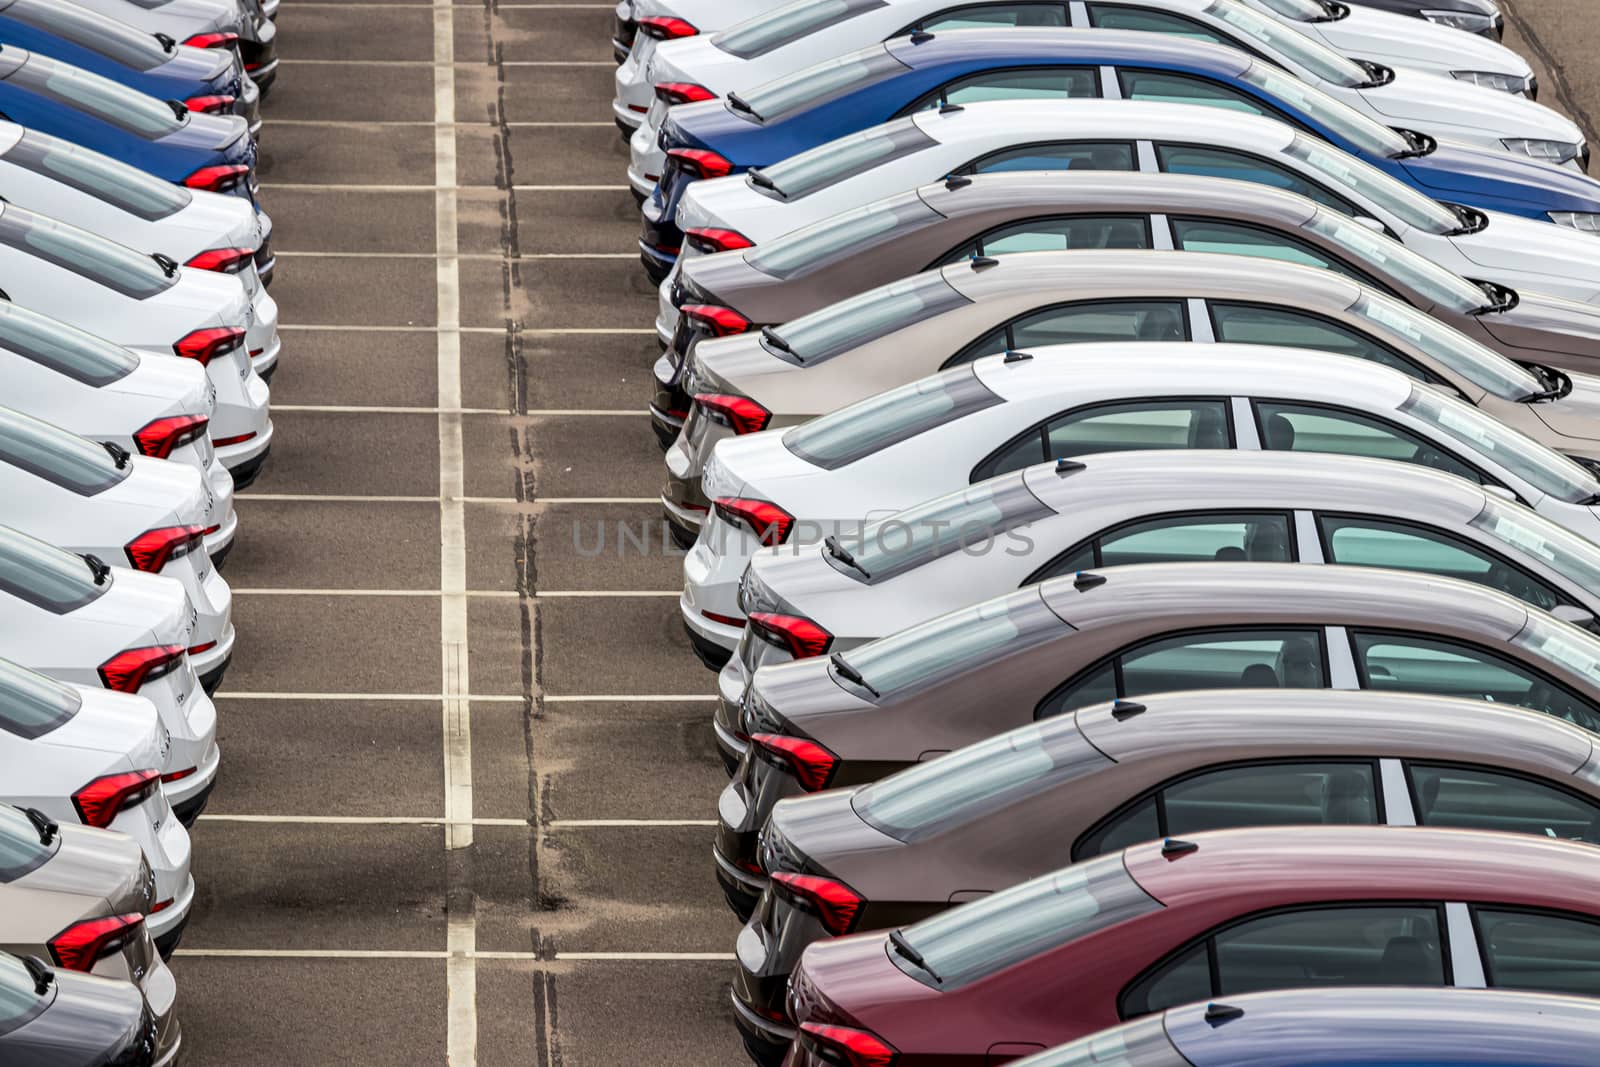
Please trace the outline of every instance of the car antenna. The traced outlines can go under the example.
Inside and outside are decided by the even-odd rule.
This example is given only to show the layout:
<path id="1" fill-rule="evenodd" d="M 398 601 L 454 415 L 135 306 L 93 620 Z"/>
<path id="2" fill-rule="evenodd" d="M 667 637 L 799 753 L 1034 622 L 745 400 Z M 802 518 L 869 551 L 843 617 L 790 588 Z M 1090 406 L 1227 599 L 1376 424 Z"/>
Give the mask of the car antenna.
<path id="1" fill-rule="evenodd" d="M 970 259 L 970 265 L 972 270 L 979 271 L 998 265 L 999 261 L 995 258 L 982 255 L 973 255 Z"/>
<path id="2" fill-rule="evenodd" d="M 1008 365 L 1017 363 L 1030 361 L 1034 358 L 1031 353 L 1017 350 L 1008 350 L 1005 353 L 1003 362 Z"/>
<path id="3" fill-rule="evenodd" d="M 1203 1019 L 1214 1028 L 1219 1027 L 1229 1022 L 1244 1016 L 1246 1011 L 1234 1006 L 1212 1002 L 1208 1004 Z"/>
<path id="4" fill-rule="evenodd" d="M 1081 462 L 1065 458 L 1061 458 L 1056 461 L 1055 470 L 1058 476 L 1065 477 L 1086 470 L 1088 466 Z"/>
<path id="5" fill-rule="evenodd" d="M 1107 580 L 1104 576 L 1086 571 L 1079 571 L 1076 576 L 1073 583 L 1075 589 L 1081 592 L 1104 584 Z"/>
<path id="6" fill-rule="evenodd" d="M 945 115 L 963 112 L 965 108 L 961 105 L 947 102 L 939 108 L 939 115 Z"/>
<path id="7" fill-rule="evenodd" d="M 1163 842 L 1161 849 L 1162 856 L 1170 860 L 1198 851 L 1200 846 L 1192 842 L 1167 837 Z"/>
<path id="8" fill-rule="evenodd" d="M 1113 702 L 1111 710 L 1112 717 L 1117 721 L 1121 722 L 1141 714 L 1148 710 L 1146 705 L 1137 702 L 1118 699 Z"/>
<path id="9" fill-rule="evenodd" d="M 945 182 L 945 186 L 948 191 L 952 191 L 969 186 L 972 182 L 971 178 L 966 176 L 951 174 L 946 177 Z"/>
<path id="10" fill-rule="evenodd" d="M 931 32 L 922 29 L 918 29 L 911 34 L 909 38 L 912 45 L 919 45 L 935 39 L 935 35 Z"/>

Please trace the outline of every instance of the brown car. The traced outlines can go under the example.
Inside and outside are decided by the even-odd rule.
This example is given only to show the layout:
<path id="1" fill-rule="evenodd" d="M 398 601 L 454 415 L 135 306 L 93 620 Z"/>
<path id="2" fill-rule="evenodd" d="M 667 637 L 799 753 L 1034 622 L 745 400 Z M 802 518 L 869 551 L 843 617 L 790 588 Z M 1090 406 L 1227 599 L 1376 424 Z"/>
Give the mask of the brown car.
<path id="1" fill-rule="evenodd" d="M 999 735 L 861 787 L 784 800 L 773 809 L 759 858 L 773 879 L 739 938 L 733 992 L 736 1021 L 752 1049 L 778 1049 L 794 1035 L 783 1004 L 787 981 L 806 945 L 828 937 L 913 922 L 948 907 L 1140 841 L 1234 827 L 1343 824 L 1451 827 L 1508 831 L 1600 843 L 1600 764 L 1591 734 L 1550 717 L 1473 700 L 1394 693 L 1250 689 L 1173 693 L 1088 707 Z"/>

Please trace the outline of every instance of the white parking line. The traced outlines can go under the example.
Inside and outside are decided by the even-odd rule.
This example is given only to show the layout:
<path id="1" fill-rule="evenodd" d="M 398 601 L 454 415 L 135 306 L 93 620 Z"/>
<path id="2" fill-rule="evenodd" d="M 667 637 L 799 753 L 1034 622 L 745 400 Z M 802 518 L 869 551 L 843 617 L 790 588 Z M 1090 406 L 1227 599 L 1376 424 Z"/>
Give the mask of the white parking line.
<path id="1" fill-rule="evenodd" d="M 512 599 L 525 598 L 535 602 L 544 599 L 625 598 L 680 598 L 682 589 L 664 590 L 561 590 L 539 591 L 526 594 L 516 590 L 466 590 L 461 595 L 477 599 Z M 441 590 L 375 589 L 353 588 L 288 588 L 256 587 L 252 588 L 235 588 L 230 591 L 236 596 L 386 597 L 436 597 L 444 595 Z"/>
<path id="2" fill-rule="evenodd" d="M 432 68 L 438 65 L 434 62 L 423 60 L 350 59 L 296 59 L 284 58 L 279 61 L 281 66 L 287 66 L 388 67 L 419 67 Z M 455 68 L 495 66 L 508 67 L 602 67 L 614 69 L 616 64 L 609 60 L 590 61 L 576 60 L 534 61 L 502 61 L 497 63 L 465 60 L 452 63 Z M 598 123 L 589 123 L 590 125 L 614 126 L 612 122 Z"/>
<path id="3" fill-rule="evenodd" d="M 476 327 L 462 326 L 457 332 L 463 334 L 492 334 L 503 335 L 511 331 L 523 336 L 562 335 L 655 335 L 656 331 L 650 328 L 542 328 L 517 326 L 491 327 Z M 327 324 L 291 324 L 279 326 L 280 332 L 289 331 L 358 332 L 364 333 L 385 332 L 411 332 L 430 333 L 437 332 L 437 328 L 432 326 L 418 326 Z"/>
<path id="4" fill-rule="evenodd" d="M 574 252 L 564 252 L 522 253 L 514 258 L 494 253 L 458 253 L 455 258 L 461 260 L 504 262 L 519 262 L 549 260 L 632 260 L 636 261 L 639 257 L 637 252 L 609 253 Z M 436 259 L 438 254 L 431 252 L 363 252 L 341 251 L 275 251 L 275 256 L 279 258 L 312 258 L 430 260 Z"/>
<path id="5" fill-rule="evenodd" d="M 443 826 L 449 821 L 446 817 L 404 816 L 317 816 L 207 813 L 200 816 L 202 822 L 304 825 L 390 825 Z M 664 819 L 556 819 L 544 823 L 548 829 L 712 827 L 718 824 L 714 820 Z M 512 827 L 532 827 L 532 820 L 522 819 L 474 817 L 473 826 Z"/>
<path id="6" fill-rule="evenodd" d="M 538 962 L 727 962 L 736 959 L 733 953 L 695 952 L 608 952 L 558 951 L 550 955 L 527 951 L 474 950 L 457 956 L 448 952 L 420 950 L 290 949 L 190 948 L 178 948 L 174 954 L 181 958 L 346 960 L 454 960 L 458 958 L 469 962 L 479 960 L 502 960 Z M 452 1056 L 450 1064 L 458 1062 Z"/>
<path id="7" fill-rule="evenodd" d="M 442 694 L 333 692 L 235 691 L 223 689 L 216 697 L 220 700 L 420 702 L 436 703 L 447 698 Z M 701 694 L 573 694 L 561 695 L 543 694 L 538 699 L 545 703 L 629 703 L 710 702 L 718 699 L 715 695 Z M 460 698 L 475 703 L 525 703 L 531 698 L 522 694 L 473 694 Z"/>
<path id="8" fill-rule="evenodd" d="M 589 703 L 593 702 L 634 703 L 693 702 L 713 702 L 719 698 L 713 694 L 644 694 L 622 695 L 615 694 L 593 695 L 555 695 L 547 694 L 542 697 L 543 703 Z"/>
<path id="9" fill-rule="evenodd" d="M 305 192 L 409 192 L 437 190 L 440 185 L 412 184 L 321 183 L 272 183 L 261 183 L 261 190 L 287 190 Z M 528 184 L 510 186 L 513 191 L 627 191 L 631 188 L 626 184 Z M 451 186 L 454 191 L 464 192 L 479 191 L 505 191 L 497 186 L 487 185 Z"/>
<path id="10" fill-rule="evenodd" d="M 407 414 L 430 415 L 487 416 L 593 417 L 597 416 L 612 417 L 619 416 L 636 417 L 648 415 L 648 409 L 530 409 L 519 412 L 502 409 L 474 408 L 453 408 L 414 406 L 348 405 L 287 405 L 272 405 L 274 415 L 286 412 L 340 414 Z"/>

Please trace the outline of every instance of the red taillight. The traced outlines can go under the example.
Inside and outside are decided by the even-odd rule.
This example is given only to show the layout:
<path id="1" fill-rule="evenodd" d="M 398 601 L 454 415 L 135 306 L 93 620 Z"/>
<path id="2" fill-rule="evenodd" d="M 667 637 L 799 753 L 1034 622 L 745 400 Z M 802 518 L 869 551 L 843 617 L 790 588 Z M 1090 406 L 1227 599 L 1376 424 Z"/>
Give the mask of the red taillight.
<path id="1" fill-rule="evenodd" d="M 245 330 L 237 327 L 216 327 L 193 331 L 174 344 L 173 348 L 177 355 L 198 361 L 202 365 L 208 365 L 211 360 L 235 350 L 244 344 Z"/>
<path id="2" fill-rule="evenodd" d="M 712 621 L 720 624 L 743 628 L 746 624 L 746 619 L 727 615 L 702 609 L 701 614 Z"/>
<path id="3" fill-rule="evenodd" d="M 656 96 L 666 104 L 671 105 L 698 102 L 715 99 L 715 94 L 697 84 L 680 82 L 657 83 L 654 90 Z"/>
<path id="4" fill-rule="evenodd" d="M 150 914 L 155 914 L 170 908 L 175 902 L 175 898 L 170 898 L 154 903 L 150 909 Z"/>
<path id="5" fill-rule="evenodd" d="M 802 617 L 756 611 L 749 616 L 749 623 L 754 634 L 788 651 L 797 659 L 816 657 L 826 653 L 831 644 L 832 635 L 810 620 Z"/>
<path id="6" fill-rule="evenodd" d="M 125 546 L 127 557 L 134 568 L 150 573 L 160 573 L 169 561 L 183 557 L 203 543 L 204 527 L 200 525 L 182 525 L 152 529 L 141 534 Z"/>
<path id="7" fill-rule="evenodd" d="M 158 789 L 160 777 L 156 770 L 141 770 L 103 776 L 92 781 L 72 795 L 73 803 L 82 821 L 87 825 L 99 828 L 109 827 L 118 812 L 142 801 Z"/>
<path id="8" fill-rule="evenodd" d="M 248 264 L 254 260 L 255 254 L 254 250 L 246 248 L 217 248 L 200 252 L 189 260 L 185 265 L 195 269 L 234 274 L 238 273 Z"/>
<path id="9" fill-rule="evenodd" d="M 638 30 L 657 40 L 665 41 L 698 35 L 699 31 L 694 25 L 680 18 L 663 16 L 651 16 L 638 19 Z"/>
<path id="10" fill-rule="evenodd" d="M 221 192 L 232 188 L 249 173 L 250 167 L 244 164 L 220 164 L 200 168 L 183 180 L 187 187 L 206 191 Z"/>
<path id="11" fill-rule="evenodd" d="M 181 415 L 161 418 L 153 421 L 134 433 L 133 438 L 141 454 L 149 457 L 167 459 L 176 448 L 197 440 L 204 436 L 208 428 L 208 417 L 199 415 Z"/>
<path id="12" fill-rule="evenodd" d="M 707 149 L 672 148 L 665 153 L 671 159 L 677 161 L 680 166 L 693 172 L 701 179 L 707 179 L 721 177 L 731 174 L 734 168 L 733 163 L 718 153 Z"/>
<path id="13" fill-rule="evenodd" d="M 106 688 L 126 693 L 137 693 L 144 683 L 160 677 L 174 669 L 186 653 L 185 647 L 180 645 L 160 645 L 126 650 L 109 659 L 97 669 Z"/>
<path id="14" fill-rule="evenodd" d="M 753 242 L 737 231 L 723 228 L 705 227 L 685 230 L 685 237 L 691 246 L 701 253 L 710 254 L 753 247 Z"/>
<path id="15" fill-rule="evenodd" d="M 745 317 L 732 309 L 718 305 L 690 304 L 680 308 L 680 313 L 694 325 L 704 329 L 713 336 L 722 337 L 735 335 L 748 332 L 753 324 Z"/>
<path id="16" fill-rule="evenodd" d="M 197 112 L 209 114 L 221 114 L 232 108 L 237 98 L 227 95 L 207 95 L 193 97 L 184 101 L 186 107 L 192 112 Z"/>
<path id="17" fill-rule="evenodd" d="M 213 32 L 194 35 L 182 42 L 186 45 L 199 48 L 212 48 L 231 47 L 239 41 L 239 35 L 232 32 Z"/>
<path id="18" fill-rule="evenodd" d="M 714 500 L 714 506 L 718 515 L 727 522 L 737 525 L 744 525 L 757 535 L 763 545 L 770 546 L 785 543 L 795 523 L 795 518 L 776 505 L 766 501 L 741 498 L 723 498 Z"/>
<path id="19" fill-rule="evenodd" d="M 841 936 L 850 932 L 860 915 L 865 900 L 843 883 L 829 878 L 784 872 L 776 872 L 771 874 L 771 881 L 778 890 L 804 908 L 817 914 L 826 930 L 836 936 Z"/>
<path id="20" fill-rule="evenodd" d="M 897 1050 L 868 1031 L 828 1024 L 807 1022 L 800 1025 L 799 1042 L 803 1048 L 830 1063 L 838 1064 L 842 1067 L 892 1067 L 897 1058 Z"/>
<path id="21" fill-rule="evenodd" d="M 759 404 L 749 398 L 720 394 L 698 394 L 694 398 L 696 404 L 713 420 L 732 429 L 737 436 L 757 432 L 766 427 L 772 414 Z"/>
<path id="22" fill-rule="evenodd" d="M 249 432 L 249 433 L 213 439 L 213 446 L 219 448 L 241 443 L 253 439 L 257 436 L 257 432 Z"/>
<path id="23" fill-rule="evenodd" d="M 837 768 L 838 758 L 819 743 L 806 739 L 772 734 L 755 734 L 750 737 L 750 742 L 788 768 L 800 784 L 808 791 L 819 791 L 825 789 Z"/>
<path id="24" fill-rule="evenodd" d="M 89 973 L 97 961 L 122 947 L 135 934 L 144 921 L 142 915 L 136 913 L 86 920 L 73 924 L 50 939 L 46 944 L 57 965 L 66 969 Z"/>
<path id="25" fill-rule="evenodd" d="M 185 769 L 161 774 L 161 780 L 163 783 L 183 780 L 195 774 L 198 770 L 197 766 Z"/>

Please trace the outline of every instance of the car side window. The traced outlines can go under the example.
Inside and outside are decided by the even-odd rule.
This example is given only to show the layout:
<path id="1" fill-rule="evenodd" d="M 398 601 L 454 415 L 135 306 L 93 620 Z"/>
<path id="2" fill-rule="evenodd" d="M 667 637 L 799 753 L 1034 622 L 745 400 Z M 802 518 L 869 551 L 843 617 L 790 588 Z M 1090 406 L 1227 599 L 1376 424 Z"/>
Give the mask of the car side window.
<path id="1" fill-rule="evenodd" d="M 1263 449 L 1274 450 L 1344 454 L 1408 463 L 1435 469 L 1481 484 L 1485 480 L 1477 471 L 1433 443 L 1378 418 L 1334 408 L 1270 401 L 1253 401 Z"/>
<path id="2" fill-rule="evenodd" d="M 1573 994 L 1592 997 L 1600 993 L 1600 970 L 1594 963 L 1600 956 L 1600 924 L 1586 917 L 1482 907 L 1472 909 L 1488 985 L 1493 988 Z"/>
<path id="3" fill-rule="evenodd" d="M 1394 350 L 1349 327 L 1315 315 L 1274 307 L 1212 301 L 1209 306 L 1215 335 L 1218 341 L 1252 344 L 1266 344 L 1318 350 L 1372 361 L 1399 371 L 1413 378 L 1428 382 L 1437 382 L 1438 378 Z"/>
<path id="4" fill-rule="evenodd" d="M 1065 2 L 1048 3 L 1026 2 L 1019 3 L 976 4 L 949 9 L 926 17 L 907 27 L 895 36 L 918 30 L 937 32 L 949 30 L 1021 27 L 1066 27 L 1067 23 Z"/>
<path id="5" fill-rule="evenodd" d="M 935 267 L 977 255 L 998 255 L 1021 252 L 1096 249 L 1147 249 L 1151 247 L 1148 218 L 1144 216 L 1067 216 L 1030 220 L 997 228 L 964 244 L 942 259 Z"/>
<path id="6" fill-rule="evenodd" d="M 1154 32 L 1206 41 L 1231 47 L 1240 47 L 1237 41 L 1203 24 L 1182 16 L 1158 9 L 1098 3 L 1089 3 L 1087 7 L 1090 23 L 1094 28 L 1120 30 Z"/>
<path id="7" fill-rule="evenodd" d="M 1369 276 L 1324 253 L 1313 245 L 1283 233 L 1260 227 L 1213 219 L 1175 219 L 1171 219 L 1176 247 L 1180 250 L 1249 256 L 1293 263 L 1334 271 L 1361 283 L 1383 290 L 1387 288 Z"/>
<path id="8" fill-rule="evenodd" d="M 1480 768 L 1410 763 L 1407 768 L 1414 811 L 1418 824 L 1423 826 L 1504 831 L 1600 844 L 1600 805 L 1557 786 L 1518 775 Z"/>
<path id="9" fill-rule="evenodd" d="M 1374 690 L 1412 692 L 1482 700 L 1526 708 L 1549 714 L 1594 732 L 1600 732 L 1600 709 L 1523 665 L 1488 650 L 1421 635 L 1355 631 L 1351 635 L 1361 687 Z"/>
<path id="10" fill-rule="evenodd" d="M 1470 542 L 1440 530 L 1404 523 L 1386 522 L 1362 517 L 1318 514 L 1317 521 L 1325 555 L 1333 563 L 1417 571 L 1486 585 L 1546 610 L 1571 602 L 1563 594 L 1518 566 Z"/>
<path id="11" fill-rule="evenodd" d="M 908 114 L 948 105 L 963 105 L 980 102 L 1025 99 L 1090 99 L 1100 96 L 1096 70 L 1086 67 L 1057 67 L 1035 66 L 1021 69 L 986 71 L 955 80 L 926 95 L 900 113 Z"/>
<path id="12" fill-rule="evenodd" d="M 1131 143 L 1115 142 L 1059 142 L 1013 147 L 984 156 L 954 171 L 959 174 L 1047 170 L 1129 171 L 1137 170 L 1135 149 Z"/>
<path id="13" fill-rule="evenodd" d="M 1280 513 L 1213 513 L 1163 516 L 1129 524 L 1105 532 L 1059 556 L 1029 579 L 1031 583 L 1087 569 L 1140 563 L 1225 561 L 1292 562 L 1296 559 L 1289 515 Z"/>
<path id="14" fill-rule="evenodd" d="M 993 331 L 969 345 L 945 364 L 945 368 L 967 363 L 987 355 L 1039 346 L 1114 341 L 1181 341 L 1189 338 L 1186 310 L 1181 300 L 1143 301 L 1112 300 L 1062 305 L 1028 313 Z"/>
<path id="15" fill-rule="evenodd" d="M 1351 217 L 1361 214 L 1355 206 L 1295 171 L 1251 154 L 1224 149 L 1182 144 L 1157 144 L 1155 148 L 1159 167 L 1162 172 L 1234 179 L 1296 192 Z"/>
<path id="16" fill-rule="evenodd" d="M 1044 461 L 1103 452 L 1154 449 L 1227 449 L 1233 445 L 1227 402 L 1220 399 L 1185 399 L 1106 403 L 1085 408 L 1056 417 L 1026 432 L 976 468 L 973 479 L 991 477 Z"/>
<path id="17" fill-rule="evenodd" d="M 1166 71 L 1121 68 L 1118 74 L 1124 98 L 1132 100 L 1193 104 L 1283 119 L 1276 111 L 1244 92 L 1205 78 Z"/>

